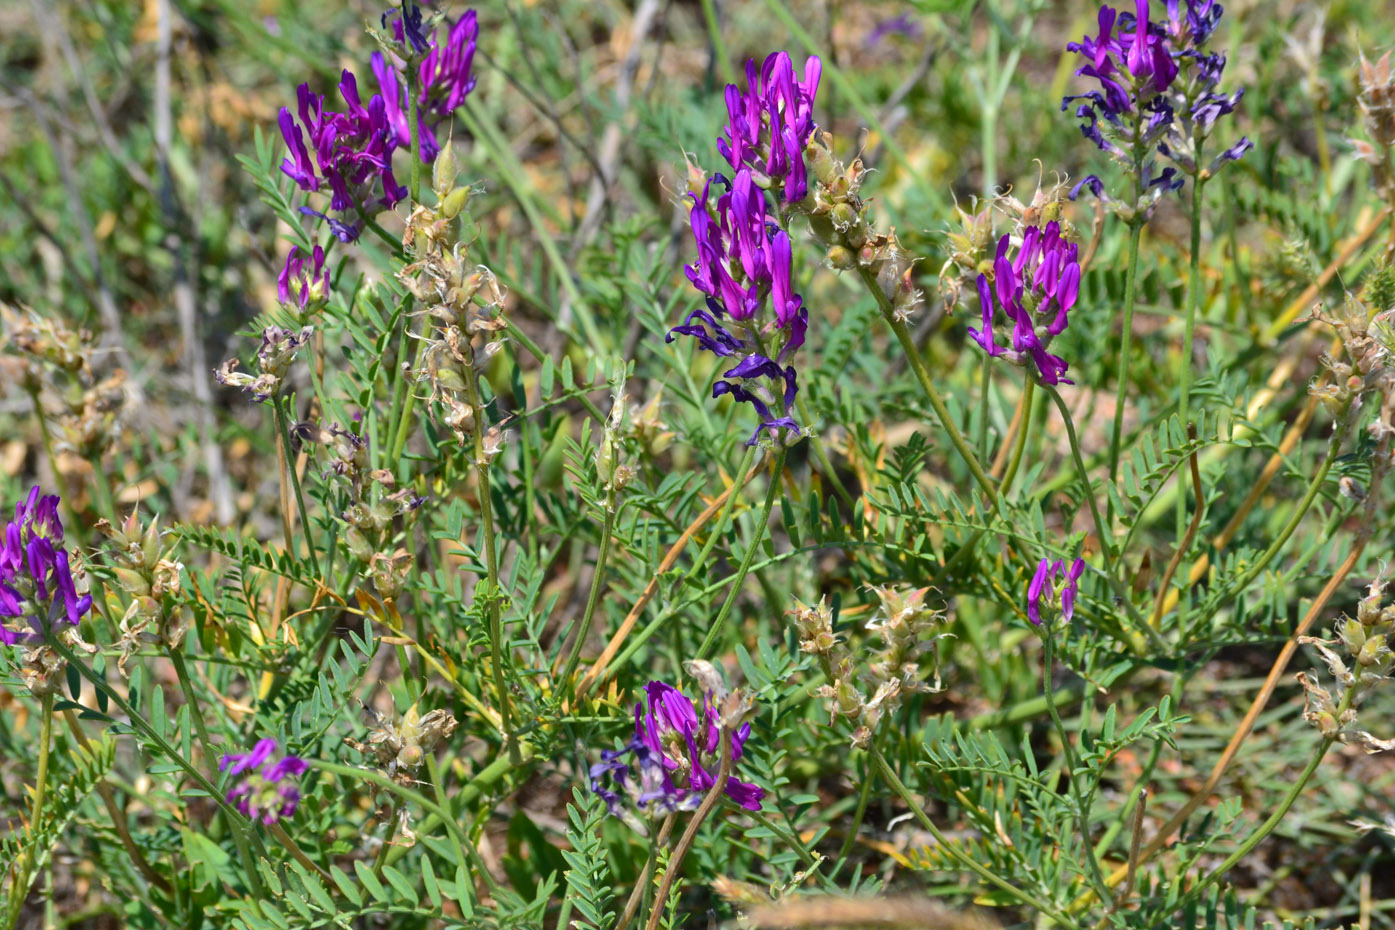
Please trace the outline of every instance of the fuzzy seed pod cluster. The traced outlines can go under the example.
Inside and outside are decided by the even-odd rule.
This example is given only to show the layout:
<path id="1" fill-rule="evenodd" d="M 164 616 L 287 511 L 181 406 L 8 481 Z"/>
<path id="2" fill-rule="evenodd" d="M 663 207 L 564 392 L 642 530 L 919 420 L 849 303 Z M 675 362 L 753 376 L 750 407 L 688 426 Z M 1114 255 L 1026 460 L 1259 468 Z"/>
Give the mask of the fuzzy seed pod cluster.
<path id="1" fill-rule="evenodd" d="M 99 379 L 92 364 L 97 345 L 91 331 L 69 329 L 59 322 L 0 303 L 0 345 L 7 345 L 15 357 L 0 359 L 0 379 L 22 386 L 33 398 L 38 414 L 56 426 L 55 452 L 69 452 L 86 461 L 100 461 L 120 436 L 126 401 L 125 372 L 117 368 Z"/>
<path id="2" fill-rule="evenodd" d="M 181 602 L 181 573 L 184 566 L 176 557 L 172 547 L 166 547 L 156 516 L 143 528 L 134 509 L 127 518 L 115 527 L 105 520 L 98 521 L 97 527 L 111 543 L 105 554 L 112 565 L 117 587 L 129 596 L 130 604 L 120 622 L 122 652 L 117 667 L 124 675 L 126 663 L 142 641 L 152 641 L 169 650 L 181 649 L 190 622 Z"/>
<path id="3" fill-rule="evenodd" d="M 1371 584 L 1366 597 L 1359 602 L 1356 617 L 1344 617 L 1333 629 L 1334 639 L 1328 640 L 1315 637 L 1300 637 L 1299 642 L 1314 646 L 1334 679 L 1332 689 L 1321 686 L 1315 677 L 1302 672 L 1296 676 L 1305 693 L 1304 718 L 1321 732 L 1324 737 L 1359 746 L 1371 753 L 1395 749 L 1395 740 L 1381 739 L 1358 727 L 1358 705 L 1378 686 L 1389 679 L 1395 660 L 1390 641 L 1395 631 L 1395 606 L 1382 605 L 1384 578 L 1377 577 Z"/>
<path id="4" fill-rule="evenodd" d="M 829 682 L 816 691 L 826 702 L 831 718 L 846 717 L 853 727 L 851 743 L 858 748 L 868 749 L 877 726 L 886 714 L 896 709 L 907 694 L 940 690 L 937 658 L 932 683 L 927 681 L 921 668 L 921 657 L 934 651 L 946 621 L 945 611 L 925 604 L 930 588 L 910 589 L 903 586 L 873 587 L 881 608 L 865 628 L 880 640 L 859 663 L 832 629 L 832 613 L 824 598 L 813 608 L 797 602 L 791 615 L 800 640 L 800 650 L 816 656 Z"/>
<path id="5" fill-rule="evenodd" d="M 391 778 L 403 785 L 411 785 L 427 754 L 431 753 L 454 732 L 458 724 L 456 720 L 449 712 L 439 709 L 422 714 L 414 703 L 404 714 L 400 722 L 395 722 L 389 717 L 367 708 L 364 713 L 373 726 L 364 742 L 346 738 L 346 743 L 372 760 Z"/>
<path id="6" fill-rule="evenodd" d="M 297 332 L 273 325 L 263 330 L 261 343 L 256 358 L 258 373 L 254 375 L 237 371 L 240 363 L 237 357 L 226 361 L 215 371 L 215 378 L 220 384 L 239 388 L 250 394 L 254 402 L 262 403 L 279 395 L 292 363 L 308 343 L 314 328 L 307 325 Z"/>
<path id="7" fill-rule="evenodd" d="M 348 525 L 343 537 L 351 555 L 367 566 L 367 573 L 380 597 L 391 600 L 397 597 L 409 574 L 413 559 L 405 549 L 389 547 L 395 531 L 395 520 L 416 510 L 425 500 L 408 487 L 398 488 L 395 476 L 387 469 L 371 469 L 367 439 L 332 423 L 326 428 L 312 423 L 301 423 L 295 429 L 295 435 L 303 441 L 312 441 L 326 446 L 333 454 L 327 473 L 340 479 L 349 491 L 349 505 L 339 516 Z"/>
<path id="8" fill-rule="evenodd" d="M 833 155 L 831 134 L 815 131 L 804 150 L 812 181 L 805 199 L 791 206 L 807 215 L 812 233 L 827 249 L 827 261 L 836 270 L 854 270 L 873 281 L 898 320 L 906 320 L 922 303 L 922 294 L 913 282 L 913 270 L 918 258 L 905 251 L 896 236 L 894 228 L 886 233 L 877 233 L 867 220 L 869 205 L 860 198 L 859 189 L 867 173 L 859 157 L 847 166 Z"/>
<path id="9" fill-rule="evenodd" d="M 398 273 L 398 278 L 424 309 L 416 312 L 430 321 L 416 379 L 430 385 L 430 399 L 442 408 L 441 419 L 465 446 L 474 442 L 482 411 L 476 382 L 489 362 L 504 346 L 499 334 L 508 326 L 503 314 L 505 295 L 496 277 L 487 267 L 469 261 L 469 242 L 459 238 L 471 188 L 457 185 L 458 166 L 450 147 L 445 147 L 435 164 L 432 178 L 437 206 L 417 205 L 409 219 L 402 244 L 415 259 Z M 484 466 L 500 452 L 506 436 L 498 426 L 485 430 L 475 448 Z"/>

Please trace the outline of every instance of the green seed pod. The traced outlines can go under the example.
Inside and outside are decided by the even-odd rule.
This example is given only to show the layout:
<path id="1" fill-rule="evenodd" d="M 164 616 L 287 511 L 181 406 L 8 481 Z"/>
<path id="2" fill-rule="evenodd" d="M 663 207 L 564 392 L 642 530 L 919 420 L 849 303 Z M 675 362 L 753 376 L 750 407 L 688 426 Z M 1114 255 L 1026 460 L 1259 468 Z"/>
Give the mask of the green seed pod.
<path id="1" fill-rule="evenodd" d="M 439 197 L 446 198 L 448 192 L 452 192 L 458 173 L 458 163 L 451 144 L 447 144 L 439 153 L 433 167 L 433 188 L 437 193 Z"/>
<path id="2" fill-rule="evenodd" d="M 448 219 L 453 219 L 459 215 L 468 203 L 470 195 L 470 187 L 461 186 L 455 188 L 448 193 L 442 202 L 440 210 L 441 215 Z"/>

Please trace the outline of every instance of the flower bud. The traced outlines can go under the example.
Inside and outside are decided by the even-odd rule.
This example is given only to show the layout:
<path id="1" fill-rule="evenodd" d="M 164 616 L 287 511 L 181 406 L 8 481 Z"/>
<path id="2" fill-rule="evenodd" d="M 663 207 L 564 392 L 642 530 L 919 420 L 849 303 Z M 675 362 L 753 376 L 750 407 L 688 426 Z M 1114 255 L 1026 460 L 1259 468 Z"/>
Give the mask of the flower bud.
<path id="1" fill-rule="evenodd" d="M 835 245 L 828 250 L 826 257 L 828 264 L 835 270 L 840 271 L 852 269 L 856 263 L 856 259 L 850 250 L 840 245 Z"/>
<path id="2" fill-rule="evenodd" d="M 463 186 L 454 189 L 443 199 L 439 214 L 448 219 L 453 219 L 459 215 L 468 204 L 471 192 L 469 187 Z"/>
<path id="3" fill-rule="evenodd" d="M 458 174 L 458 162 L 451 144 L 447 144 L 440 151 L 433 166 L 433 188 L 440 196 L 452 191 Z"/>

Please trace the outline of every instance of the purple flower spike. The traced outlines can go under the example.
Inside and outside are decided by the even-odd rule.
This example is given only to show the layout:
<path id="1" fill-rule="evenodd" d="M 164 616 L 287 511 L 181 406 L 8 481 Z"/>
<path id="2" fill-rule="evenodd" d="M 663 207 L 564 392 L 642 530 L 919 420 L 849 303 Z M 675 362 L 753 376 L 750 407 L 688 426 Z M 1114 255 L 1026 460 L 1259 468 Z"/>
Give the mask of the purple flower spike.
<path id="1" fill-rule="evenodd" d="M 76 626 L 92 606 L 91 595 L 79 595 L 64 545 L 63 528 L 58 515 L 59 496 L 42 494 L 36 485 L 24 500 L 15 504 L 14 519 L 6 524 L 0 539 L 0 644 L 38 643 L 66 626 Z"/>
<path id="2" fill-rule="evenodd" d="M 736 172 L 745 167 L 759 174 L 763 187 L 783 182 L 784 201 L 792 204 L 803 200 L 807 192 L 807 172 L 804 160 L 804 149 L 816 127 L 812 119 L 812 109 L 821 76 L 821 60 L 813 55 L 806 60 L 803 79 L 797 79 L 788 53 L 780 51 L 766 57 L 758 77 L 754 60 L 748 61 L 746 68 L 747 89 L 744 93 L 734 85 L 728 85 L 725 92 L 729 121 L 718 144 L 719 151 Z"/>
<path id="3" fill-rule="evenodd" d="M 253 821 L 269 825 L 293 815 L 300 801 L 300 793 L 293 781 L 308 769 L 308 762 L 290 754 L 272 762 L 271 755 L 277 751 L 277 740 L 267 738 L 259 741 L 250 753 L 223 755 L 220 764 L 220 771 L 229 771 L 231 776 L 225 799 Z"/>
<path id="4" fill-rule="evenodd" d="M 1078 595 L 1078 580 L 1084 569 L 1084 559 L 1076 558 L 1068 571 L 1061 560 L 1053 562 L 1044 557 L 1039 563 L 1028 589 L 1027 598 L 1027 611 L 1029 619 L 1036 626 L 1042 626 L 1042 608 L 1058 606 L 1063 620 L 1068 623 L 1073 616 L 1075 602 Z M 1064 575 L 1064 584 L 1059 593 L 1059 605 L 1057 601 L 1056 582 Z"/>
<path id="5" fill-rule="evenodd" d="M 763 429 L 778 437 L 780 429 L 801 430 L 790 415 L 798 389 L 795 368 L 782 364 L 804 343 L 809 315 L 800 295 L 794 292 L 792 246 L 788 234 L 774 225 L 768 216 L 765 194 L 754 182 L 752 171 L 743 168 L 730 183 L 720 174 L 705 183 L 700 194 L 691 193 L 690 227 L 697 245 L 698 259 L 683 270 L 694 287 L 706 296 L 706 310 L 695 310 L 665 337 L 671 343 L 677 334 L 693 336 L 702 348 L 722 357 L 742 359 L 723 375 L 740 381 L 718 380 L 713 387 L 713 398 L 728 395 L 737 401 L 751 404 L 761 421 L 747 445 L 756 443 Z M 727 188 L 713 203 L 713 181 Z"/>
<path id="6" fill-rule="evenodd" d="M 1196 155 L 1219 118 L 1232 113 L 1243 94 L 1243 89 L 1228 95 L 1217 90 L 1225 65 L 1225 54 L 1208 52 L 1205 47 L 1222 16 L 1223 8 L 1212 0 L 1165 0 L 1166 16 L 1160 22 L 1152 17 L 1148 0 L 1138 0 L 1135 13 L 1120 13 L 1105 5 L 1099 12 L 1099 34 L 1067 45 L 1086 60 L 1076 74 L 1099 81 L 1099 89 L 1063 98 L 1062 110 L 1068 109 L 1072 101 L 1083 101 L 1076 109 L 1084 136 L 1125 164 L 1133 174 L 1153 174 L 1149 160 L 1154 151 L 1173 161 L 1183 173 L 1204 180 L 1226 162 L 1240 157 L 1248 147 L 1241 144 L 1232 145 L 1208 165 L 1199 164 Z M 1165 191 L 1181 188 L 1182 178 L 1163 184 L 1143 178 L 1144 200 L 1130 209 L 1148 211 Z"/>
<path id="7" fill-rule="evenodd" d="M 1066 361 L 1046 351 L 1051 340 L 1068 327 L 1068 315 L 1078 299 L 1080 279 L 1077 245 L 1062 237 L 1059 222 L 1053 221 L 1044 228 L 1027 227 L 1015 258 L 1009 262 L 1010 236 L 1000 238 L 994 264 L 994 277 L 991 285 L 986 275 L 978 275 L 978 286 L 982 323 L 982 329 L 968 328 L 969 335 L 992 357 L 1003 357 L 1016 364 L 1025 365 L 1030 361 L 1036 368 L 1042 381 L 1047 384 L 1072 383 L 1063 376 L 1068 367 Z M 1008 347 L 1000 345 L 994 340 L 993 326 L 999 307 L 1013 324 Z"/>
<path id="8" fill-rule="evenodd" d="M 443 46 L 434 31 L 429 37 L 421 33 L 422 17 L 419 8 L 411 6 L 405 33 L 415 54 L 423 56 L 416 66 L 415 84 L 417 91 L 414 102 L 406 99 L 406 82 L 398 72 L 407 65 L 394 57 L 391 61 L 381 53 L 373 53 L 371 64 L 378 82 L 393 143 L 397 148 L 410 149 L 412 145 L 412 104 L 417 107 L 421 132 L 421 160 L 428 164 L 434 161 L 440 150 L 439 131 L 474 88 L 473 59 L 477 50 L 478 24 L 476 12 L 470 9 L 450 28 Z M 403 19 L 399 14 L 393 24 L 398 41 L 403 41 Z"/>
<path id="9" fill-rule="evenodd" d="M 605 800 L 612 815 L 626 816 L 625 797 L 645 816 L 655 819 L 677 811 L 694 809 L 715 783 L 719 766 L 720 732 L 711 695 L 704 698 L 700 711 L 678 688 L 653 680 L 645 688 L 647 702 L 635 706 L 635 729 L 631 741 L 620 749 L 603 751 L 602 762 L 590 767 L 591 788 Z M 764 790 L 753 784 L 740 781 L 729 775 L 723 793 L 746 810 L 760 811 Z M 733 763 L 739 761 L 750 733 L 750 724 L 745 724 L 732 735 L 730 752 Z M 630 755 L 639 778 L 630 781 L 631 766 L 621 760 Z"/>

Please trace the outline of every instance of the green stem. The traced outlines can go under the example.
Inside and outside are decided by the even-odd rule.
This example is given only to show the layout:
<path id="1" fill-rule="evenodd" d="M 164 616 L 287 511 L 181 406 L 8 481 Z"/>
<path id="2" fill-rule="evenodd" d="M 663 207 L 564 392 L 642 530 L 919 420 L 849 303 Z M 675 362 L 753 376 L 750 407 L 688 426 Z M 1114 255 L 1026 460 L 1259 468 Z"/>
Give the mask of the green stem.
<path id="1" fill-rule="evenodd" d="M 702 567 L 719 540 L 725 537 L 735 505 L 746 476 L 750 472 L 757 448 L 755 445 L 745 447 L 742 460 L 733 477 L 733 485 L 716 523 L 712 528 L 705 543 L 695 559 L 686 575 L 685 580 L 692 580 Z"/>
<path id="2" fill-rule="evenodd" d="M 1187 305 L 1185 321 L 1180 383 L 1179 418 L 1184 427 L 1189 424 L 1190 411 L 1189 406 L 1192 371 L 1193 347 L 1195 322 L 1201 300 L 1200 266 L 1202 187 L 1204 183 L 1199 176 L 1194 176 L 1191 192 L 1191 218 Z M 1200 163 L 1200 151 L 1196 158 Z"/>
<path id="3" fill-rule="evenodd" d="M 1121 448 L 1124 412 L 1128 393 L 1129 364 L 1132 333 L 1132 322 L 1135 306 L 1139 248 L 1143 224 L 1141 220 L 1131 222 L 1128 250 L 1126 286 L 1116 402 L 1110 446 L 1109 462 L 1111 482 L 1116 480 Z"/>
<path id="4" fill-rule="evenodd" d="M 52 726 L 54 695 L 50 691 L 40 697 L 41 713 L 40 723 L 41 729 L 34 798 L 29 824 L 30 839 L 27 856 L 27 863 L 22 877 L 26 880 L 37 863 L 39 852 L 37 843 L 39 822 L 42 815 L 45 798 L 52 736 Z"/>
<path id="5" fill-rule="evenodd" d="M 412 205 L 415 206 L 421 203 L 420 184 L 422 162 L 421 153 L 421 109 L 416 97 L 416 76 L 414 68 L 407 68 L 406 85 L 407 101 L 412 110 L 410 193 Z M 404 1 L 402 15 L 405 20 L 407 5 Z"/>
<path id="6" fill-rule="evenodd" d="M 365 228 L 371 231 L 393 250 L 394 254 L 401 255 L 403 254 L 401 241 L 393 236 L 373 219 L 364 209 L 361 205 L 355 204 L 357 214 L 363 223 Z"/>
<path id="7" fill-rule="evenodd" d="M 510 701 L 503 668 L 504 652 L 500 603 L 500 574 L 493 516 L 489 464 L 484 453 L 485 415 L 476 380 L 472 376 L 465 379 L 465 392 L 473 413 L 472 429 L 475 463 L 479 482 L 478 491 L 481 525 L 484 544 L 488 591 L 486 592 L 492 674 L 500 718 L 500 728 L 509 758 L 517 765 L 523 761 L 512 729 Z"/>
<path id="8" fill-rule="evenodd" d="M 445 794 L 443 780 L 434 753 L 425 753 L 425 759 L 432 788 L 437 804 L 448 813 L 451 813 Z M 467 855 L 462 845 L 454 833 L 449 834 L 458 865 L 470 861 L 475 864 L 473 860 L 467 860 Z M 382 860 L 387 861 L 385 855 Z"/>
<path id="9" fill-rule="evenodd" d="M 774 500 L 778 493 L 783 474 L 786 452 L 785 446 L 779 446 L 776 452 L 774 464 L 761 513 L 754 527 L 754 531 L 741 565 L 732 581 L 727 598 L 698 650 L 696 658 L 701 659 L 708 657 L 719 639 L 732 608 L 739 594 L 744 580 L 749 571 L 767 531 L 768 523 Z M 737 496 L 734 488 L 732 497 Z"/>
<path id="10" fill-rule="evenodd" d="M 1059 411 L 1066 429 L 1073 460 L 1091 512 L 1105 565 L 1104 573 L 1108 584 L 1134 624 L 1145 632 L 1156 647 L 1162 649 L 1166 655 L 1167 644 L 1138 611 L 1117 576 L 1111 536 L 1107 532 L 1096 502 L 1092 486 L 1082 458 L 1078 439 L 1071 415 L 1064 401 L 1054 387 L 1043 383 L 1042 387 L 1051 396 Z"/>
<path id="11" fill-rule="evenodd" d="M 1035 387 L 1035 380 L 1029 374 L 1025 381 L 1021 402 L 1022 406 L 1022 415 L 1012 455 L 999 486 L 1000 492 L 1004 494 L 1008 493 L 1018 471 L 1022 460 L 1031 421 Z"/>
<path id="12" fill-rule="evenodd" d="M 714 56 L 717 60 L 724 79 L 729 84 L 735 84 L 738 79 L 736 71 L 723 38 L 715 7 L 714 0 L 702 0 L 702 9 L 713 51 Z"/>
<path id="13" fill-rule="evenodd" d="M 196 696 L 193 689 L 185 658 L 179 649 L 171 649 L 169 654 L 193 722 L 200 746 L 205 758 L 205 764 L 213 767 L 216 757 L 212 749 L 211 739 Z"/>
<path id="14" fill-rule="evenodd" d="M 616 492 L 612 490 L 607 492 L 602 536 L 585 609 L 581 622 L 577 629 L 575 640 L 559 680 L 560 685 L 565 687 L 577 667 L 585 642 L 589 634 L 603 585 L 606 566 L 609 555 L 616 514 Z"/>
<path id="15" fill-rule="evenodd" d="M 870 799 L 871 788 L 875 780 L 871 778 L 869 772 L 864 776 L 853 820 L 837 856 L 836 862 L 840 864 L 846 862 L 854 845 Z"/>
<path id="16" fill-rule="evenodd" d="M 940 849 L 964 868 L 974 873 L 986 882 L 1003 891 L 1030 909 L 1037 911 L 1064 927 L 1078 927 L 1067 915 L 1038 898 L 1016 887 L 961 850 L 931 819 L 887 762 L 880 749 L 874 744 L 871 749 L 873 761 L 885 782 L 907 805 L 920 824 L 934 837 Z"/>
<path id="17" fill-rule="evenodd" d="M 322 578 L 320 570 L 312 533 L 299 476 L 291 451 L 286 413 L 282 406 L 283 399 L 288 407 L 290 400 L 279 397 L 273 397 L 273 412 L 279 434 L 285 453 L 285 467 L 292 483 L 303 532 L 306 538 L 308 556 L 317 578 Z M 286 544 L 288 552 L 294 557 L 294 541 L 288 537 Z"/>
<path id="18" fill-rule="evenodd" d="M 897 319 L 890 302 L 882 291 L 871 269 L 859 266 L 859 273 L 868 289 L 876 298 L 885 320 L 900 344 L 922 389 L 950 440 L 987 496 L 994 510 L 998 510 L 1000 505 L 998 489 L 982 467 L 967 441 L 956 425 L 933 382 L 910 332 L 905 323 Z"/>
<path id="19" fill-rule="evenodd" d="M 811 441 L 817 459 L 834 491 L 850 510 L 855 506 L 852 496 L 836 473 L 820 436 L 807 432 L 813 419 L 807 407 L 803 395 L 799 393 L 796 397 L 796 408 L 806 429 L 806 433 Z"/>

